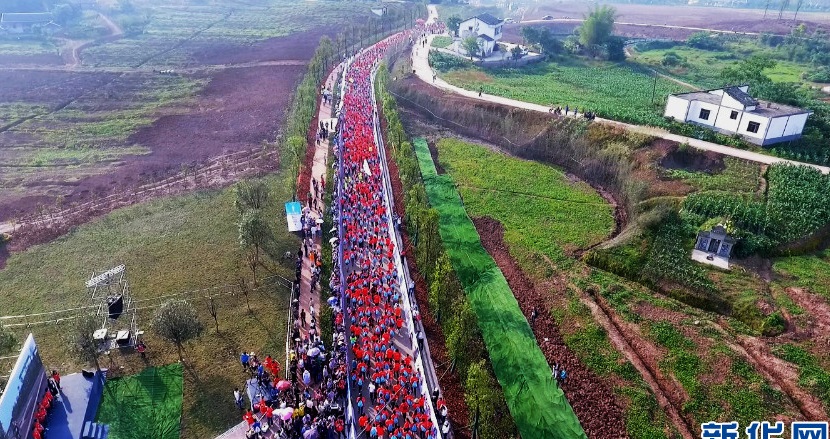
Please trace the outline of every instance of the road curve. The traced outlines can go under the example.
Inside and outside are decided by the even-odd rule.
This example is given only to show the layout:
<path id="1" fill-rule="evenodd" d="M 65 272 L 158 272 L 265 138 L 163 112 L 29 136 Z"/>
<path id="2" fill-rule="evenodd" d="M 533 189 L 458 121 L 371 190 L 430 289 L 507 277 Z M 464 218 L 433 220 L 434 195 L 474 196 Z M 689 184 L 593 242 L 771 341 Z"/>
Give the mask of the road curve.
<path id="1" fill-rule="evenodd" d="M 825 174 L 830 174 L 830 167 L 822 166 L 790 160 L 749 151 L 670 133 L 663 129 L 654 127 L 635 125 L 597 117 L 595 122 L 619 126 L 631 131 L 682 143 L 686 143 L 695 148 L 763 164 L 786 163 L 813 167 Z M 550 112 L 550 107 L 503 97 L 467 90 L 450 84 L 440 78 L 433 79 L 434 72 L 429 65 L 428 58 L 429 44 L 434 36 L 428 35 L 429 41 L 426 48 L 417 48 L 413 49 L 412 65 L 416 75 L 425 82 L 445 91 L 455 93 L 467 97 L 508 106 L 546 113 Z M 429 14 L 429 23 L 437 19 L 437 10 L 433 5 L 428 6 Z"/>

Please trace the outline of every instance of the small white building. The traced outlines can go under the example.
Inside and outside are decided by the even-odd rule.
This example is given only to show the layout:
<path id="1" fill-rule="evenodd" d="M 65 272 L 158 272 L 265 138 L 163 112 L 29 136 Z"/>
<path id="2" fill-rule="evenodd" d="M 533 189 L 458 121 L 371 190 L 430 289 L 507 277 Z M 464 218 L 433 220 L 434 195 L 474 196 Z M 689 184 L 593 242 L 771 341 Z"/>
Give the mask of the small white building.
<path id="1" fill-rule="evenodd" d="M 35 26 L 58 26 L 52 22 L 52 14 L 48 12 L 41 12 L 37 13 L 4 13 L 0 14 L 0 29 L 10 33 L 18 34 L 31 33 Z"/>
<path id="2" fill-rule="evenodd" d="M 501 39 L 502 35 L 503 20 L 498 19 L 487 13 L 484 13 L 461 22 L 459 26 L 458 36 L 462 39 L 472 36 L 476 36 L 479 46 L 483 51 L 485 56 L 489 56 L 492 52 L 497 42 Z"/>
<path id="3" fill-rule="evenodd" d="M 733 86 L 725 88 L 669 95 L 666 105 L 664 116 L 680 121 L 689 122 L 708 127 L 728 135 L 738 134 L 748 142 L 759 145 L 766 145 L 800 138 L 807 119 L 811 111 L 786 105 L 757 100 L 748 95 L 748 86 Z"/>

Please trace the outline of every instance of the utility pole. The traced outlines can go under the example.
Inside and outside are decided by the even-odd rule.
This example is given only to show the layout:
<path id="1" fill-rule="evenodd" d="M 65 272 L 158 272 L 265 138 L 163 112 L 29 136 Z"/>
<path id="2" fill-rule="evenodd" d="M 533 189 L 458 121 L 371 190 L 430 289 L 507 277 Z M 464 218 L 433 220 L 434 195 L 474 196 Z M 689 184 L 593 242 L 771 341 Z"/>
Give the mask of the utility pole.
<path id="1" fill-rule="evenodd" d="M 658 74 L 656 70 L 654 72 L 654 77 L 652 94 L 651 103 L 652 107 L 654 104 L 655 97 L 656 93 L 656 88 L 658 76 Z"/>

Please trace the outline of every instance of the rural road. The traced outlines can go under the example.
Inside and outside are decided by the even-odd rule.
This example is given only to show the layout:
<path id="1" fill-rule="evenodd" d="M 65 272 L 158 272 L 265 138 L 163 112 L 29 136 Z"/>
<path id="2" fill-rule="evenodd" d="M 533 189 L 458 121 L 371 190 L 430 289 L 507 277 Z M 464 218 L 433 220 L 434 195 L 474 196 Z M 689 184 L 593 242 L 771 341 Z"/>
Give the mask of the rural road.
<path id="1" fill-rule="evenodd" d="M 597 117 L 594 122 L 603 123 L 623 127 L 628 130 L 682 143 L 686 143 L 695 148 L 738 158 L 763 164 L 786 163 L 813 167 L 825 174 L 830 174 L 830 167 L 822 166 L 789 160 L 692 138 L 673 134 L 659 128 L 629 124 Z M 467 90 L 450 84 L 440 78 L 433 79 L 434 70 L 429 66 L 428 57 L 428 47 L 435 35 L 428 35 L 429 40 L 426 48 L 414 48 L 412 63 L 417 76 L 425 82 L 445 91 L 480 100 L 549 114 L 550 107 L 503 97 Z M 437 9 L 431 4 L 429 10 L 429 23 L 437 19 Z"/>
<path id="2" fill-rule="evenodd" d="M 676 25 L 637 23 L 615 21 L 615 25 L 623 25 L 645 27 L 653 27 L 671 29 L 683 29 L 687 30 L 711 32 L 728 34 L 749 35 L 756 36 L 760 34 L 756 32 L 750 32 L 734 31 L 717 29 L 683 26 Z M 540 20 L 542 19 L 528 20 L 523 20 L 518 24 L 537 24 L 563 22 L 571 22 L 576 23 L 583 22 L 585 19 L 580 19 L 562 18 L 563 19 Z"/>

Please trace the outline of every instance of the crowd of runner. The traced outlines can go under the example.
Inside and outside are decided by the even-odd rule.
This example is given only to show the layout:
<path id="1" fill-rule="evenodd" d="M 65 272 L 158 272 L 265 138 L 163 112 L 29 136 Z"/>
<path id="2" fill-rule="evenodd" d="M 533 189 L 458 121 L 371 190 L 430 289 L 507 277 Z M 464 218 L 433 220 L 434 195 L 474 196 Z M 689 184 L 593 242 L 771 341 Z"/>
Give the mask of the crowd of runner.
<path id="1" fill-rule="evenodd" d="M 401 288 L 394 250 L 395 243 L 390 233 L 391 216 L 384 195 L 384 178 L 374 134 L 374 106 L 371 100 L 371 71 L 391 46 L 401 44 L 425 31 L 418 28 L 414 34 L 398 34 L 364 51 L 355 58 L 346 72 L 340 128 L 342 142 L 334 150 L 342 165 L 342 173 L 338 177 L 338 192 L 335 200 L 336 222 L 341 224 L 340 246 L 345 285 L 341 286 L 341 279 L 335 276 L 330 285 L 334 291 L 342 291 L 345 314 L 337 313 L 338 321 L 345 317 L 349 338 L 348 378 L 354 402 L 357 434 L 372 438 L 407 439 L 427 439 L 437 437 L 437 428 L 430 415 L 431 405 L 426 389 L 421 389 L 422 373 L 415 368 L 413 354 L 407 352 L 410 338 L 402 301 Z"/>

